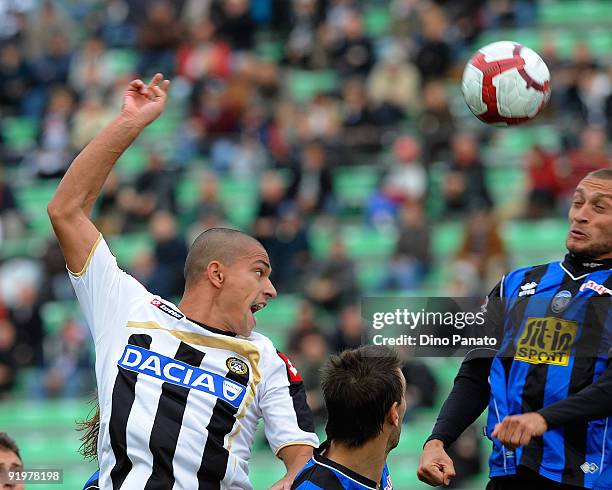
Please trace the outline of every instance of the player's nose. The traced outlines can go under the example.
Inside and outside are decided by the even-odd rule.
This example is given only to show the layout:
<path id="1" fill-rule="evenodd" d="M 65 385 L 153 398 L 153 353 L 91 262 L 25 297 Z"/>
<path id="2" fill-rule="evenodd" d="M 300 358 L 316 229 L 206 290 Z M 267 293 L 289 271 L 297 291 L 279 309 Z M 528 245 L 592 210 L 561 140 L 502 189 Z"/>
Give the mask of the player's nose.
<path id="1" fill-rule="evenodd" d="M 272 299 L 276 297 L 277 295 L 277 291 L 268 277 L 267 280 L 266 285 L 264 290 L 264 294 L 267 298 Z"/>

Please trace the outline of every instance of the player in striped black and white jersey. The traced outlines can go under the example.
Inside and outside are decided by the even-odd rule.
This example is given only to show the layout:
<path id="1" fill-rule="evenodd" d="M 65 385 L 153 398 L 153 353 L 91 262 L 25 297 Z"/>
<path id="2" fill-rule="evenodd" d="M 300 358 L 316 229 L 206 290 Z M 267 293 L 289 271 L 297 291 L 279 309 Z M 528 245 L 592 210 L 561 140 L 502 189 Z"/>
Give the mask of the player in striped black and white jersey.
<path id="1" fill-rule="evenodd" d="M 248 462 L 258 419 L 264 418 L 266 436 L 274 452 L 284 461 L 288 474 L 272 488 L 287 489 L 318 443 L 300 376 L 285 356 L 277 352 L 268 338 L 253 331 L 256 323 L 254 313 L 277 295 L 270 279 L 269 255 L 256 239 L 235 230 L 211 229 L 199 236 L 190 249 L 185 266 L 186 289 L 178 307 L 147 291 L 138 281 L 120 269 L 104 239 L 89 218 L 92 207 L 114 163 L 146 126 L 163 112 L 169 83 L 158 73 L 148 86 L 138 79 L 131 83 L 126 93 L 121 115 L 101 132 L 72 163 L 47 209 L 67 263 L 70 277 L 95 342 L 99 411 L 97 454 L 100 470 L 87 484 L 87 488 L 122 489 L 249 489 Z"/>

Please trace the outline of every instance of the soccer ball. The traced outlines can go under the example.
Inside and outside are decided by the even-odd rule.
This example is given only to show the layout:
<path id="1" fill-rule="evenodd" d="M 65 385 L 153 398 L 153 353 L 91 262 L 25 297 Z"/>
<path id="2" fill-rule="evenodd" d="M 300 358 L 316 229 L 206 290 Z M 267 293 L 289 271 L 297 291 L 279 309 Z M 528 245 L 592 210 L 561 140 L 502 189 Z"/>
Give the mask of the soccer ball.
<path id="1" fill-rule="evenodd" d="M 503 41 L 490 44 L 478 50 L 467 63 L 462 79 L 462 91 L 466 102 L 472 113 L 481 120 L 487 123 L 501 126 L 522 124 L 534 118 L 542 109 L 550 97 L 550 73 L 545 63 L 536 52 L 515 42 Z"/>

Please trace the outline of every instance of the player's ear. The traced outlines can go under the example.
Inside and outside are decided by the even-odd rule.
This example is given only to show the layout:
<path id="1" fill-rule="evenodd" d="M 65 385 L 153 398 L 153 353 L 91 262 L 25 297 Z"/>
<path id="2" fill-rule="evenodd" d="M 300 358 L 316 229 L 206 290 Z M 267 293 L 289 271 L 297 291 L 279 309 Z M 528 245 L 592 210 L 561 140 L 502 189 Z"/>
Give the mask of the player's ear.
<path id="1" fill-rule="evenodd" d="M 388 423 L 394 427 L 398 427 L 401 423 L 399 412 L 400 405 L 398 402 L 394 402 L 388 410 L 386 419 Z"/>
<path id="2" fill-rule="evenodd" d="M 225 273 L 223 265 L 218 261 L 211 261 L 208 265 L 206 270 L 208 279 L 211 284 L 219 289 L 222 286 L 225 280 Z"/>

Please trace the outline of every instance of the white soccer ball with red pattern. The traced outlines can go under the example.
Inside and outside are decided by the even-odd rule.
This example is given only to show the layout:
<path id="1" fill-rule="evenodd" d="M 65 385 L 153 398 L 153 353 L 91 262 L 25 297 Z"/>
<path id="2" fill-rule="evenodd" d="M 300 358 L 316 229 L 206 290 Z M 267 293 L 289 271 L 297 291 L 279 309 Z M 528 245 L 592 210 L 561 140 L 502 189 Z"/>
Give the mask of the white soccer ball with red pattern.
<path id="1" fill-rule="evenodd" d="M 550 98 L 550 73 L 545 63 L 536 52 L 515 42 L 502 41 L 490 44 L 478 50 L 469 61 L 464 71 L 462 81 L 462 90 L 466 103 L 473 114 L 486 123 L 504 126 L 522 124 L 536 117 Z"/>

